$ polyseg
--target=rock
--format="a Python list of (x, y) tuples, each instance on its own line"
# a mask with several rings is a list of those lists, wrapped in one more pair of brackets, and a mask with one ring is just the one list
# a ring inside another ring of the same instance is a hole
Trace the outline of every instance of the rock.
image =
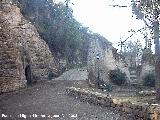
[(13, 91), (13, 90), (26, 86), (27, 81), (27, 79), (29, 83), (34, 81), (41, 80), (47, 80), (49, 75), (49, 74), (53, 73), (54, 77), (57, 75), (57, 64), (49, 49), (48, 45), (45, 42), (45, 41), (40, 38), (38, 33), (35, 27), (24, 18), (21, 13), (19, 8), (15, 5), (13, 4), (12, 0), (1, 0), (0, 2), (1, 6), (0, 13), (1, 19), (0, 23), (1, 29), (0, 35), (4, 37), (0, 37), (0, 70), (0, 89), (1, 87), (0, 93), (3, 92)]
[[(93, 84), (97, 82), (96, 81), (98, 77), (98, 73), (99, 71), (100, 80), (102, 80), (108, 83), (109, 81), (110, 83), (108, 74), (110, 70), (113, 70), (119, 68), (121, 71), (126, 73), (127, 77), (127, 82), (130, 82), (130, 74), (128, 68), (124, 59), (116, 52), (115, 53), (115, 48), (104, 38), (96, 35), (91, 39), (90, 44), (88, 56), (88, 60), (87, 65), (88, 63), (88, 70), (90, 74), (91, 72), (91, 78), (89, 78)], [(99, 59), (96, 58), (97, 54), (100, 56)]]
[(136, 120), (142, 120), (140, 119), (149, 120), (160, 120), (160, 105), (156, 104), (151, 104), (151, 105), (144, 103), (137, 102), (135, 103), (129, 101), (125, 101), (120, 98), (113, 98), (107, 95), (98, 93), (96, 92), (92, 92), (86, 91), (84, 95), (84, 91), (73, 87), (69, 87), (68, 89), (67, 87), (68, 94), (74, 93), (74, 91), (78, 92), (79, 93), (78, 95), (82, 101), (86, 101), (90, 103), (92, 103), (96, 105), (100, 105), (104, 107), (112, 107), (119, 111), (120, 113), (120, 111), (125, 113), (132, 114), (132, 116), (134, 116)]

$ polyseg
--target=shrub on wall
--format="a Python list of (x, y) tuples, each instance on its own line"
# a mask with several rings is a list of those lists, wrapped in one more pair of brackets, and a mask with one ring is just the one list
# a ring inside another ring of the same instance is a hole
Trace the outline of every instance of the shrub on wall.
[(143, 80), (144, 80), (144, 86), (154, 87), (155, 85), (155, 75), (152, 73), (150, 73), (146, 75)]
[(126, 81), (126, 74), (121, 71), (119, 70), (121, 69), (116, 69), (114, 70), (110, 70), (109, 73), (109, 77), (112, 83), (116, 84), (117, 85), (123, 85)]

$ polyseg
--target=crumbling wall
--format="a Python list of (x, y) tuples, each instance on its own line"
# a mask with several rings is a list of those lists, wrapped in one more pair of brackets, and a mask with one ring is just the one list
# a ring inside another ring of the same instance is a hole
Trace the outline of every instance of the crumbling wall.
[[(0, 22), (0, 93), (12, 91), (25, 86), (26, 85), (26, 81), (23, 72), (23, 68), (22, 63), (20, 60), (20, 54), (16, 44), (17, 40), (13, 32), (13, 31), (10, 30), (9, 26), (6, 21), (6, 20), (1, 17)], [(0, 13), (0, 17), (2, 15), (1, 11)]]
[[(40, 38), (38, 33), (35, 27), (29, 21), (25, 20), (25, 19), (20, 12), (20, 9), (11, 1), (13, 0), (1, 0), (0, 2), (1, 6), (0, 11), (1, 21), (3, 21), (8, 25), (5, 29), (3, 25), (0, 21), (1, 34), (0, 39), (1, 46), (0, 61), (0, 82), (1, 90), (0, 92), (10, 91), (14, 90), (22, 85), (25, 85), (27, 76), (31, 76), (32, 82), (38, 80), (44, 80), (51, 79), (56, 76), (58, 71), (57, 64), (49, 49), (49, 48), (45, 41)], [(25, 74), (29, 74), (25, 71), (28, 66), (29, 66), (31, 75), (27, 75)]]
[(104, 107), (108, 107), (113, 108), (120, 112), (123, 112), (127, 114), (131, 114), (132, 116), (135, 120), (160, 120), (160, 108), (159, 104), (151, 104), (140, 102), (133, 101), (135, 102), (123, 100), (123, 98), (115, 98), (109, 94), (102, 94), (104, 93), (89, 91), (87, 88), (86, 90), (84, 89), (72, 87), (68, 87), (70, 88), (66, 88), (66, 92), (69, 96), (76, 97), (76, 99), (80, 99), (80, 101), (87, 102), (87, 103), (96, 105)]
[[(106, 40), (96, 39), (98, 38), (92, 38), (90, 41), (90, 45), (88, 55), (88, 69), (89, 73), (91, 72), (93, 77), (91, 78), (95, 78), (95, 80), (91, 80), (93, 82), (91, 83), (96, 83), (96, 81), (98, 77), (98, 72), (99, 70), (99, 75), (101, 80), (108, 82), (109, 82), (109, 78), (108, 74), (110, 70), (113, 70), (119, 68), (121, 71), (126, 73), (127, 77), (127, 81), (130, 82), (129, 72), (128, 67), (123, 58), (118, 55), (118, 53), (115, 54), (114, 52), (115, 48)], [(101, 57), (98, 59), (96, 58), (97, 54)], [(117, 55), (118, 56), (114, 56), (116, 55)], [(90, 80), (90, 78), (88, 79)]]

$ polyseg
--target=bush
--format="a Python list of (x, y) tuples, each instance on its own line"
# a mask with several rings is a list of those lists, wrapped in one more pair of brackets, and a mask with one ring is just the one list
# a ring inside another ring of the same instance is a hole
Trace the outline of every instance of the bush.
[(120, 69), (116, 69), (114, 70), (110, 70), (109, 75), (109, 79), (110, 77), (111, 82), (117, 85), (123, 85), (126, 81), (126, 74), (121, 72)]
[(154, 87), (155, 85), (155, 75), (152, 73), (150, 73), (146, 75), (143, 80), (144, 80), (144, 86)]

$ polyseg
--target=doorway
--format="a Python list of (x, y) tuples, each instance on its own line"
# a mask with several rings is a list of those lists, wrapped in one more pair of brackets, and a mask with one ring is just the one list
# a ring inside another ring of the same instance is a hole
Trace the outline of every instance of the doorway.
[(32, 81), (31, 76), (31, 66), (29, 65), (27, 65), (25, 69), (25, 74), (27, 82), (27, 85), (31, 85)]

